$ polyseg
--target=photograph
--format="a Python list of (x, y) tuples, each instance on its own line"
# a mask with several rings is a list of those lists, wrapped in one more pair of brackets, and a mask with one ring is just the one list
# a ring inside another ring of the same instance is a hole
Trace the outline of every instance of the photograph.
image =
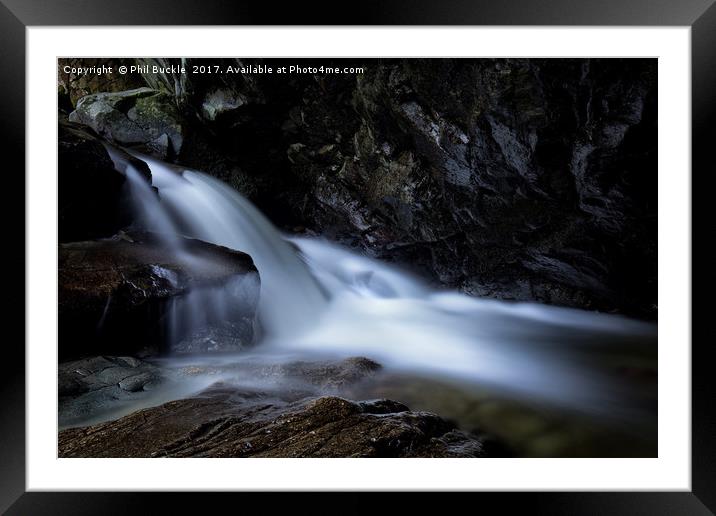
[(57, 140), (57, 456), (61, 458), (659, 458), (658, 249), (659, 119), (660, 71), (657, 57), (297, 57), (63, 57), (56, 58), (56, 86)]

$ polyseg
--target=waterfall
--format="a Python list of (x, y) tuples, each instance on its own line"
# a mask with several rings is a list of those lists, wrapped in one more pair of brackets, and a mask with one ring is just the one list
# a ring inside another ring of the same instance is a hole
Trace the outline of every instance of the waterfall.
[(165, 215), (172, 218), (175, 226), (182, 235), (248, 253), (253, 258), (261, 279), (261, 294), (259, 304), (259, 313), (264, 331), (271, 335), (290, 336), (301, 332), (315, 322), (317, 315), (322, 312), (326, 303), (325, 294), (298, 254), (261, 212), (237, 192), (222, 182), (206, 174), (191, 170), (179, 170), (152, 158), (140, 156), (150, 167), (152, 174), (152, 185), (159, 190), (160, 204)]
[(116, 169), (125, 175), (129, 189), (129, 195), (142, 226), (154, 232), (172, 249), (178, 252), (182, 249), (181, 241), (178, 237), (178, 230), (172, 220), (158, 201), (155, 192), (142, 175), (123, 153), (109, 145), (104, 145)]
[[(158, 189), (159, 201), (144, 198), (146, 191), (135, 184), (134, 190), (141, 203), (155, 203), (146, 212), (164, 230), (245, 252), (252, 256), (261, 277), (259, 315), (266, 334), (261, 348), (308, 353), (335, 353), (343, 356), (365, 355), (395, 369), (489, 385), (507, 393), (546, 400), (587, 411), (614, 412), (623, 401), (624, 392), (601, 366), (612, 357), (628, 354), (656, 357), (656, 325), (623, 317), (529, 303), (518, 303), (470, 297), (456, 292), (436, 291), (403, 271), (321, 239), (291, 238), (282, 235), (256, 207), (229, 186), (201, 172), (171, 166), (141, 155), (152, 171), (152, 185)], [(133, 184), (140, 180), (127, 174)]]

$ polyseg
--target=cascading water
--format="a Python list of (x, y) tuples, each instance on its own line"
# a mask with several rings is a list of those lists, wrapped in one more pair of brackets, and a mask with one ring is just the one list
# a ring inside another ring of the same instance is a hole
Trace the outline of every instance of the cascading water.
[(294, 238), (293, 242), (298, 246), (314, 273), (331, 295), (331, 302), (319, 325), (289, 344), (293, 348), (317, 351), (333, 350), (345, 354), (361, 353), (393, 368), (490, 385), (506, 393), (546, 400), (587, 411), (617, 416), (625, 393), (617, 381), (606, 376), (595, 362), (622, 353), (648, 355), (655, 351), (656, 331), (653, 325), (617, 316), (529, 303), (516, 303), (470, 297), (459, 293), (434, 291), (413, 278), (378, 261), (356, 255), (330, 243), (316, 239)]
[[(241, 349), (246, 343), (244, 338), (237, 338), (236, 335), (253, 335), (253, 320), (248, 320), (244, 315), (251, 310), (246, 308), (251, 303), (246, 294), (258, 289), (256, 275), (241, 275), (227, 278), (223, 285), (209, 285), (193, 288), (184, 295), (172, 297), (167, 303), (164, 318), (165, 343), (172, 352), (187, 352)], [(108, 145), (107, 150), (117, 170), (125, 174), (127, 180), (128, 192), (141, 227), (152, 232), (173, 254), (172, 258), (187, 270), (200, 275), (213, 265), (204, 257), (198, 256), (186, 248), (178, 222), (160, 201), (155, 191), (124, 153)], [(157, 266), (155, 272), (176, 284), (175, 272)]]
[(224, 183), (201, 172), (175, 168), (146, 156), (140, 156), (151, 168), (153, 186), (158, 189), (160, 202), (147, 198), (139, 177), (127, 174), (140, 203), (154, 205), (144, 210), (164, 230), (250, 253), (259, 271), (261, 280), (260, 318), (266, 333), (261, 349), (298, 353), (331, 353), (345, 356), (365, 355), (395, 369), (489, 385), (501, 391), (525, 397), (533, 397), (586, 411), (612, 413), (618, 410), (623, 393), (599, 366), (613, 355), (630, 354), (656, 356), (656, 326), (621, 317), (542, 305), (472, 298), (455, 292), (435, 291), (401, 271), (319, 239), (284, 237), (252, 204)]
[(124, 174), (127, 178), (130, 198), (134, 205), (134, 209), (139, 215), (143, 226), (159, 235), (170, 248), (178, 252), (182, 249), (181, 243), (178, 237), (178, 229), (172, 220), (157, 200), (156, 194), (139, 171), (135, 168), (125, 156), (109, 145), (104, 145), (116, 169)]
[(153, 186), (158, 188), (162, 207), (172, 217), (183, 235), (248, 253), (253, 258), (261, 278), (260, 316), (265, 331), (272, 335), (292, 336), (309, 327), (325, 307), (327, 297), (296, 252), (261, 212), (234, 190), (220, 181), (200, 172), (189, 170), (178, 172), (162, 162), (142, 156), (151, 168)]

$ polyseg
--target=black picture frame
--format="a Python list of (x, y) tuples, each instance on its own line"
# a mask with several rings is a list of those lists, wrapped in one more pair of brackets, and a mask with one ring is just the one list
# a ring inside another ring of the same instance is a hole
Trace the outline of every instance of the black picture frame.
[[(3, 210), (5, 254), (11, 258), (4, 275), (5, 295), (6, 328), (25, 320), (25, 278), (33, 272), (26, 264), (24, 223), (25, 175), (25, 104), (32, 100), (25, 97), (25, 29), (33, 25), (472, 25), (691, 26), (692, 65), (692, 201), (703, 207), (710, 190), (706, 182), (716, 171), (709, 151), (716, 141), (716, 23), (716, 5), (713, 0), (591, 0), (499, 0), (384, 1), (368, 0), (346, 6), (338, 2), (317, 1), (276, 6), (271, 3), (217, 0), (127, 0), (111, 2), (107, 0), (0, 0), (0, 59), (3, 73), (0, 88), (3, 121), (0, 126), (4, 168)], [(714, 514), (716, 510), (716, 388), (712, 378), (712, 331), (705, 326), (706, 305), (692, 303), (692, 492), (533, 493), (477, 493), (450, 498), (451, 507), (499, 508), (500, 513), (518, 511), (552, 514)], [(9, 514), (116, 514), (180, 512), (209, 507), (206, 495), (191, 496), (177, 493), (25, 493), (25, 365), (24, 326), (16, 335), (5, 332), (0, 389), (0, 510)], [(324, 494), (295, 494), (290, 502), (293, 511), (364, 513), (382, 506), (379, 494), (348, 493), (340, 502), (328, 501)], [(693, 242), (693, 237), (702, 226), (709, 235), (714, 227), (709, 214), (701, 218), (692, 217), (692, 272), (699, 280), (693, 283), (692, 297), (712, 287), (714, 275), (706, 267), (706, 241)], [(257, 503), (279, 508), (273, 494), (220, 494), (218, 502), (250, 507)], [(410, 505), (426, 508), (424, 495), (416, 493), (403, 502), (401, 512), (411, 510)], [(25, 276), (18, 273), (24, 266)]]

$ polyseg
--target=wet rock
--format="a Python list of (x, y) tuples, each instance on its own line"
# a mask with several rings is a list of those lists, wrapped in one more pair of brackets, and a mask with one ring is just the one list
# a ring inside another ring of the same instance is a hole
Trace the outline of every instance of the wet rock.
[[(342, 360), (272, 362), (270, 357), (259, 358), (236, 354), (215, 360), (203, 354), (195, 357), (185, 355), (176, 359), (152, 359), (151, 363), (129, 356), (116, 357), (107, 355), (60, 363), (58, 370), (58, 383), (60, 400), (59, 417), (62, 426), (84, 426), (118, 417), (133, 411), (193, 393), (220, 380), (230, 385), (245, 386), (254, 391), (256, 396), (272, 396), (288, 402), (327, 394), (342, 395), (362, 385), (380, 370), (380, 365), (364, 357), (353, 357)], [(371, 410), (378, 411), (377, 405)]]
[[(59, 238), (61, 242), (111, 236), (134, 221), (123, 172), (116, 170), (102, 140), (82, 126), (60, 119), (58, 131), (58, 196)], [(127, 155), (126, 159), (149, 181), (151, 176), (147, 165)]]
[(140, 390), (144, 390), (147, 385), (156, 383), (156, 379), (151, 373), (142, 373), (123, 378), (117, 384), (122, 390), (130, 392), (136, 392)]
[[(59, 349), (61, 357), (101, 353), (134, 353), (142, 350), (146, 353), (165, 351), (169, 338), (177, 338), (168, 326), (170, 320), (168, 310), (192, 295), (198, 305), (187, 306), (187, 316), (202, 309), (202, 296), (214, 289), (223, 289), (227, 285), (241, 291), (226, 300), (223, 314), (235, 315), (238, 320), (247, 319), (254, 320), (259, 288), (258, 275), (250, 257), (246, 254), (190, 239), (182, 239), (185, 252), (179, 253), (155, 234), (144, 232), (123, 233), (110, 239), (60, 244), (58, 265), (59, 281)], [(236, 328), (232, 336), (246, 346), (253, 342), (253, 324), (247, 324)], [(174, 317), (181, 320), (183, 312)]]
[(351, 388), (355, 387), (376, 376), (382, 369), (381, 365), (365, 357), (351, 357), (341, 360), (272, 360), (270, 356), (253, 358), (237, 355), (235, 359), (224, 362), (199, 363), (181, 366), (178, 373), (188, 377), (211, 376), (219, 376), (229, 381), (261, 388), (266, 391), (279, 392), (297, 397), (315, 396), (326, 393), (341, 395), (351, 392)]
[(77, 422), (100, 417), (139, 398), (147, 387), (160, 385), (168, 379), (166, 372), (151, 364), (132, 357), (97, 356), (79, 360), (61, 363), (58, 367), (58, 387), (59, 403), (58, 414), (60, 427), (71, 425)]
[(77, 103), (76, 109), (69, 116), (70, 121), (87, 125), (109, 140), (123, 146), (136, 146), (145, 151), (163, 159), (175, 156), (180, 152), (184, 137), (184, 123), (172, 95), (146, 87), (126, 91), (97, 93), (82, 97)]
[(288, 400), (265, 394), (216, 385), (196, 397), (167, 403), (157, 407), (142, 410), (117, 420), (88, 427), (63, 430), (59, 435), (59, 457), (478, 457), (486, 455), (480, 438), (455, 429), (454, 425), (431, 413), (411, 411), (402, 404), (389, 400), (355, 402), (333, 396)]
[(281, 383), (289, 383), (294, 382), (305, 385), (309, 388), (335, 392), (369, 378), (381, 370), (381, 365), (365, 357), (352, 357), (338, 362), (332, 361), (298, 361), (268, 365), (259, 365), (253, 372), (258, 378), (273, 379)]

